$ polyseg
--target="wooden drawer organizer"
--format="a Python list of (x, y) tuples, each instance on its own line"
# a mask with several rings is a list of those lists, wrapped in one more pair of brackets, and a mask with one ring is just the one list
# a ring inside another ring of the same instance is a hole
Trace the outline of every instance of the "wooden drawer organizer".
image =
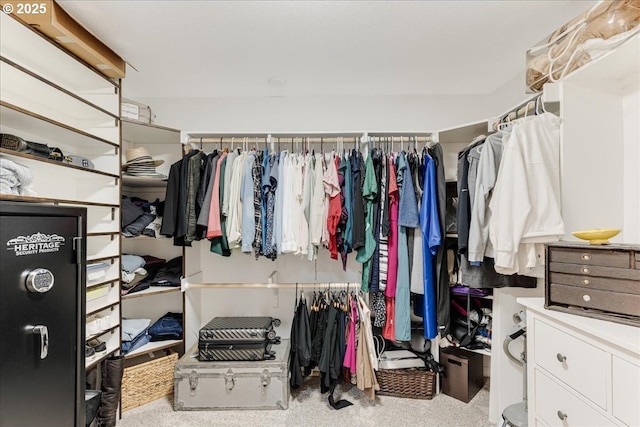
[(595, 246), (579, 243), (560, 242), (546, 245), (547, 269), (545, 283), (545, 308), (632, 325), (640, 326), (640, 245), (609, 245)]

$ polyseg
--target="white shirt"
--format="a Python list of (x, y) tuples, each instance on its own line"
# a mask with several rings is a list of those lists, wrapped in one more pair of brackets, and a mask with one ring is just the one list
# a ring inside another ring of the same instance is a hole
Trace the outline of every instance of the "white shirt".
[(496, 184), (490, 205), (491, 215), (489, 232), (491, 241), (494, 247), (496, 272), (503, 274), (527, 273), (538, 264), (535, 244), (557, 241), (564, 235), (564, 224), (561, 214), (559, 163), (560, 119), (551, 113), (544, 113), (537, 116), (526, 118), (514, 127), (505, 146)]

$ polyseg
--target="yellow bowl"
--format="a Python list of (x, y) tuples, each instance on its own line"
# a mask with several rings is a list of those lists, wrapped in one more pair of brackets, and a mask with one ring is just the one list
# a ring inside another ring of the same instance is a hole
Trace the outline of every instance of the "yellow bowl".
[(572, 232), (574, 236), (580, 239), (587, 240), (593, 245), (600, 245), (609, 243), (608, 239), (612, 238), (620, 233), (621, 229), (593, 229), (591, 230), (584, 230)]

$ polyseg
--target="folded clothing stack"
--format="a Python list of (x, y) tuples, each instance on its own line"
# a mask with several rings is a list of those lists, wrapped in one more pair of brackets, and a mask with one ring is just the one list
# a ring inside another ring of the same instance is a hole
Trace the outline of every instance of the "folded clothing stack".
[(30, 168), (2, 157), (0, 157), (0, 194), (22, 195), (31, 196), (38, 196), (31, 186), (33, 182), (33, 174)]
[(159, 231), (162, 223), (162, 218), (164, 207), (164, 202), (160, 202), (157, 198), (153, 203), (137, 197), (132, 197), (122, 196), (122, 221), (121, 221), (122, 235), (126, 237), (134, 237), (143, 235), (155, 238), (162, 238)]
[(141, 347), (149, 342), (151, 338), (148, 333), (148, 331), (151, 320), (149, 319), (123, 318), (121, 326), (122, 328), (122, 353), (125, 355), (136, 349)]
[[(148, 255), (140, 256), (123, 256), (123, 266), (122, 276), (123, 280), (121, 294), (125, 295), (141, 291), (147, 289), (151, 286), (178, 287), (181, 286), (182, 266), (182, 257), (177, 257), (168, 261)], [(144, 272), (147, 274), (143, 276), (139, 272)], [(129, 281), (132, 272), (134, 277)], [(124, 269), (135, 269), (128, 271)]]
[(149, 328), (148, 332), (151, 341), (176, 340), (182, 339), (183, 331), (183, 317), (182, 313), (176, 313), (168, 312), (159, 319)]

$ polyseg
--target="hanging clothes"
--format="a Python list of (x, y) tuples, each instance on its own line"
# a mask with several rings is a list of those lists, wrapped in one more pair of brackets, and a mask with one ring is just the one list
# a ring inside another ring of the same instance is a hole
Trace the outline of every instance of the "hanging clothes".
[(328, 245), (331, 259), (338, 259), (337, 235), (336, 235), (338, 224), (340, 220), (341, 211), (340, 188), (338, 173), (333, 150), (331, 156), (327, 164), (327, 169), (323, 178), (323, 183), (325, 194), (325, 198), (329, 199), (326, 226), (329, 234)]
[(327, 319), (327, 327), (324, 338), (324, 343), (318, 366), (321, 374), (321, 392), (329, 392), (328, 402), (335, 409), (340, 409), (352, 405), (351, 402), (344, 400), (335, 401), (333, 394), (337, 385), (341, 380), (341, 375), (344, 353), (341, 353), (340, 330), (341, 323), (340, 318), (340, 310), (332, 304), (329, 307)]
[(424, 181), (422, 199), (422, 204), (420, 213), (421, 233), (423, 245), (424, 303), (423, 315), (424, 335), (427, 338), (432, 339), (436, 337), (438, 333), (438, 323), (437, 316), (438, 310), (436, 296), (436, 274), (434, 262), (434, 258), (440, 245), (442, 240), (437, 201), (437, 197), (435, 163), (428, 154), (425, 155), (426, 169), (424, 176)]
[(336, 233), (336, 237), (337, 249), (340, 254), (344, 271), (346, 271), (347, 261), (347, 249), (345, 243), (345, 230), (348, 217), (348, 213), (346, 203), (346, 175), (348, 161), (346, 160), (344, 156), (336, 156), (336, 163), (338, 170), (338, 178), (340, 189), (340, 217)]
[(490, 224), (490, 238), (495, 250), (495, 267), (497, 272), (504, 274), (527, 273), (540, 264), (538, 258), (543, 249), (543, 244), (559, 240), (565, 233), (564, 223), (561, 215), (560, 192), (560, 118), (550, 113), (544, 113), (538, 116), (526, 117), (514, 127), (505, 146), (496, 184), (490, 206), (492, 213)]
[(364, 202), (365, 224), (364, 245), (359, 248), (356, 258), (357, 261), (363, 264), (362, 271), (362, 275), (361, 288), (363, 292), (368, 292), (370, 275), (372, 258), (376, 245), (373, 232), (374, 224), (374, 218), (373, 203), (378, 191), (376, 180), (375, 172), (371, 155), (368, 155), (366, 162), (362, 190), (362, 197)]
[(277, 253), (274, 241), (274, 227), (275, 205), (275, 195), (277, 183), (277, 177), (274, 177), (274, 170), (277, 170), (277, 157), (274, 155), (270, 155), (268, 163), (268, 174), (266, 169), (265, 172), (265, 179), (263, 179), (263, 192), (265, 199), (265, 224), (264, 239), (265, 245), (263, 249), (265, 257), (274, 261), (277, 257)]
[(470, 217), (471, 219), (468, 175), (469, 169), (468, 152), (478, 145), (484, 143), (485, 136), (481, 135), (472, 141), (472, 143), (458, 154), (457, 176), (458, 190), (458, 205), (456, 213), (456, 217), (458, 240), (458, 254), (467, 254)]
[[(220, 236), (212, 237), (211, 242), (210, 251), (226, 257), (231, 256), (231, 251), (228, 244), (226, 236), (226, 217), (221, 214), (220, 221), (220, 229), (221, 231)], [(226, 174), (226, 169), (229, 157), (227, 155), (222, 161), (219, 167), (220, 169), (219, 194), (218, 192), (219, 205), (221, 205), (225, 187), (225, 180), (221, 178)]]
[(288, 155), (288, 150), (284, 150), (279, 153), (277, 165), (274, 163), (274, 170), (277, 175), (277, 181), (275, 201), (275, 207), (276, 205), (274, 220), (274, 243), (276, 247), (276, 252), (278, 255), (282, 253), (283, 225), (283, 215), (284, 197), (286, 190), (284, 179), (286, 166), (285, 166)]
[(217, 159), (220, 154), (216, 151), (215, 151), (206, 157), (205, 164), (205, 169), (204, 173), (201, 177), (201, 184), (198, 193), (198, 200), (201, 201), (201, 209), (197, 219), (197, 233), (202, 238), (206, 238), (208, 227), (209, 215), (214, 181), (217, 165)]
[(435, 143), (427, 150), (434, 163), (436, 172), (436, 179), (435, 177), (437, 196), (438, 216), (440, 227), (441, 244), (438, 248), (436, 256), (436, 273), (437, 287), (436, 285), (437, 315), (438, 326), (442, 336), (446, 336), (450, 330), (450, 302), (449, 279), (447, 253), (445, 246), (443, 243), (446, 233), (446, 186), (443, 151), (440, 143)]
[[(373, 214), (373, 239), (375, 246), (371, 261), (371, 270), (369, 282), (369, 290), (372, 292), (379, 292), (380, 270), (380, 252), (378, 243), (380, 238), (380, 224), (381, 220), (380, 209), (380, 202), (381, 198), (380, 191), (377, 190), (372, 204)], [(381, 186), (382, 169), (381, 165), (384, 158), (383, 153), (377, 149), (373, 149), (371, 153), (375, 175), (377, 189), (379, 190)]]
[[(213, 158), (213, 162), (215, 162), (215, 167), (212, 168), (213, 178), (211, 185), (211, 191), (207, 191), (209, 205), (206, 210), (207, 214), (207, 227), (206, 238), (211, 239), (222, 235), (221, 225), (220, 198), (219, 199), (220, 189), (220, 175), (222, 171), (221, 165), (223, 160), (227, 157), (224, 153)], [(201, 214), (206, 211), (202, 210)]]
[(349, 307), (350, 313), (348, 325), (347, 340), (346, 350), (343, 364), (344, 368), (348, 368), (351, 380), (355, 380), (357, 369), (357, 361), (356, 357), (357, 339), (356, 333), (357, 333), (356, 325), (359, 320), (358, 315), (357, 303), (355, 298), (349, 298)]
[(370, 311), (365, 302), (359, 295), (358, 297), (359, 319), (360, 325), (356, 355), (357, 369), (357, 387), (361, 390), (371, 399), (375, 399), (375, 391), (381, 390), (374, 371), (378, 370), (378, 362), (373, 341), (373, 334), (371, 324)]
[(351, 157), (352, 165), (352, 171), (353, 205), (353, 215), (352, 238), (351, 246), (353, 250), (358, 251), (365, 246), (365, 209), (362, 190), (364, 177), (364, 164), (362, 154), (358, 151)]
[(303, 195), (303, 211), (307, 225), (307, 233), (308, 237), (307, 248), (307, 261), (313, 261), (316, 257), (317, 247), (313, 244), (312, 233), (313, 226), (312, 219), (312, 207), (315, 188), (315, 156), (307, 154), (306, 157), (306, 166), (304, 174)]
[(395, 331), (396, 339), (402, 341), (410, 341), (411, 337), (410, 304), (410, 282), (407, 228), (414, 228), (420, 226), (417, 207), (417, 203), (415, 199), (415, 193), (405, 153), (401, 152), (397, 160), (398, 166), (397, 181), (400, 194), (398, 220), (398, 274), (396, 287), (395, 310)]
[(231, 189), (229, 199), (229, 212), (227, 232), (227, 239), (230, 249), (239, 248), (242, 236), (242, 207), (240, 197), (242, 186), (242, 182), (244, 175), (244, 165), (247, 154), (243, 152), (234, 159), (233, 172), (230, 183)]

